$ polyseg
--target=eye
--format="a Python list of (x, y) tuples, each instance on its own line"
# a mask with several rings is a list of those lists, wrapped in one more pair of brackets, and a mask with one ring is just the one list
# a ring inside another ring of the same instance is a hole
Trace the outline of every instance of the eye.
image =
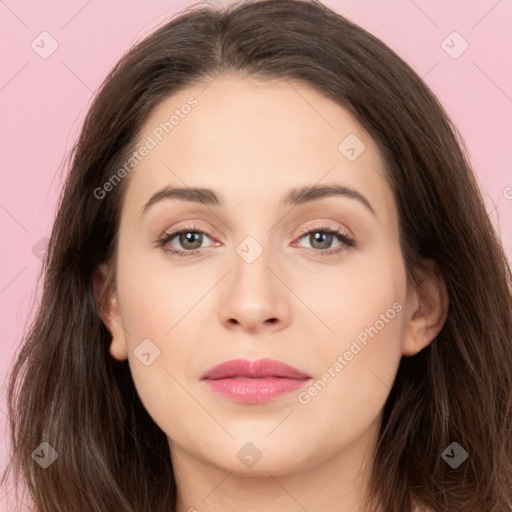
[[(355, 240), (346, 233), (341, 231), (338, 227), (332, 227), (325, 225), (321, 225), (314, 228), (309, 228), (302, 231), (300, 240), (306, 239), (310, 244), (310, 249), (321, 255), (328, 255), (337, 254), (356, 246)], [(339, 248), (331, 249), (332, 244), (337, 239), (340, 243), (338, 247)]]
[[(165, 251), (171, 254), (176, 254), (180, 256), (189, 256), (197, 254), (202, 246), (204, 239), (210, 237), (207, 233), (194, 225), (193, 226), (185, 227), (170, 233), (165, 233), (158, 241), (158, 247), (163, 247)], [(171, 243), (176, 238), (177, 243), (185, 250), (174, 249)]]
[[(333, 227), (322, 224), (313, 228), (306, 229), (302, 231), (299, 241), (306, 239), (310, 243), (310, 247), (305, 248), (317, 254), (324, 255), (334, 255), (348, 250), (357, 246), (355, 240), (337, 227)], [(157, 247), (162, 247), (164, 251), (172, 255), (185, 256), (192, 256), (200, 253), (205, 239), (213, 239), (208, 233), (196, 226), (192, 225), (169, 233), (165, 233), (157, 242)], [(339, 244), (335, 249), (331, 248), (334, 241), (338, 240)], [(171, 243), (176, 239), (177, 244), (181, 245), (181, 250)], [(216, 241), (215, 245), (220, 245)]]

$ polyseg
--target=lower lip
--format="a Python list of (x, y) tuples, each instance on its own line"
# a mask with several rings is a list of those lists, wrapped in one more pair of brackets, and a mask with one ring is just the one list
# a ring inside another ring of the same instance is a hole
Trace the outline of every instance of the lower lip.
[(308, 379), (297, 379), (273, 377), (274, 378), (228, 378), (213, 380), (207, 379), (206, 383), (211, 390), (226, 397), (242, 403), (261, 403), (269, 401), (282, 395), (302, 388)]

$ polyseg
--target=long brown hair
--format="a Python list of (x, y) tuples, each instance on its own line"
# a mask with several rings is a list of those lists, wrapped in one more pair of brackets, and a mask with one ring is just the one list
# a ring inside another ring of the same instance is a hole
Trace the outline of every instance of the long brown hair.
[[(44, 289), (37, 315), (24, 337), (10, 375), (8, 394), (12, 455), (4, 480), (11, 469), (26, 484), (37, 511), (154, 512), (171, 510), (176, 505), (176, 485), (166, 436), (148, 415), (136, 392), (127, 361), (115, 361), (107, 351), (112, 337), (99, 316), (102, 299), (93, 293), (92, 278), (99, 265), (107, 262), (115, 269), (120, 210), (129, 176), (100, 200), (95, 193), (129, 158), (143, 122), (160, 101), (191, 84), (206, 83), (225, 72), (262, 79), (300, 80), (349, 110), (379, 145), (400, 215), (400, 243), (409, 278), (415, 280), (423, 258), (435, 259), (442, 270), (451, 303), (446, 322), (436, 339), (414, 357), (402, 357), (394, 385), (386, 402), (371, 478), (368, 506), (380, 505), (385, 512), (410, 511), (414, 502), (441, 512), (468, 511), (504, 512), (512, 502), (512, 282), (509, 262), (487, 213), (461, 137), (437, 99), (413, 69), (380, 40), (315, 0), (263, 0), (241, 2), (221, 9), (196, 4), (169, 21), (129, 51), (108, 75), (89, 111), (71, 158), (71, 164), (44, 263)], [(44, 440), (58, 452), (58, 459), (44, 470), (31, 455)], [(444, 461), (441, 453), (456, 441), (469, 455), (456, 469)], [(103, 292), (116, 284), (113, 272)]]

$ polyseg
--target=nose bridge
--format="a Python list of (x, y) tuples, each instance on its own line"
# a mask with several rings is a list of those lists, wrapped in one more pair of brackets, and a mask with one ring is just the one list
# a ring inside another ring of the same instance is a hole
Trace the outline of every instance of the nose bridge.
[[(242, 291), (244, 296), (254, 296), (255, 298), (263, 294), (258, 300), (263, 300), (263, 296), (269, 295), (273, 286), (272, 281), (272, 273), (269, 269), (272, 265), (270, 256), (271, 254), (269, 236), (262, 240), (263, 235), (248, 235), (235, 247), (234, 270), (234, 286), (239, 294)], [(255, 237), (258, 236), (259, 240)]]
[(236, 273), (240, 276), (247, 273), (250, 275), (254, 274), (254, 267), (259, 271), (257, 273), (269, 271), (266, 265), (272, 265), (269, 261), (269, 254), (272, 243), (272, 237), (275, 233), (275, 230), (268, 230), (268, 221), (263, 214), (264, 207), (263, 200), (258, 201), (251, 201), (249, 205), (248, 202), (240, 201), (239, 206), (245, 213), (238, 218), (243, 219), (240, 225), (239, 231), (233, 234), (239, 238), (239, 242), (234, 244), (235, 256), (234, 261)]
[(273, 257), (274, 253), (271, 248), (271, 238), (262, 227), (257, 234), (246, 235), (235, 247), (235, 252), (233, 258), (233, 268), (221, 313), (223, 322), (235, 323), (253, 329), (266, 323), (282, 322), (286, 317), (287, 312), (286, 299), (282, 283), (276, 278), (273, 267), (278, 266)]

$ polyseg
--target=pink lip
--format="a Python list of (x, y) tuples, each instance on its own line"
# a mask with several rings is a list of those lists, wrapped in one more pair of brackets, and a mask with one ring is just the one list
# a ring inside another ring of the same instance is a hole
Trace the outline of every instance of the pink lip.
[(236, 359), (219, 364), (201, 376), (201, 380), (205, 380), (209, 388), (215, 392), (239, 402), (248, 403), (261, 403), (272, 399), (284, 394), (301, 388), (311, 377), (295, 368), (276, 360), (266, 359), (259, 359), (252, 362), (244, 359)]

